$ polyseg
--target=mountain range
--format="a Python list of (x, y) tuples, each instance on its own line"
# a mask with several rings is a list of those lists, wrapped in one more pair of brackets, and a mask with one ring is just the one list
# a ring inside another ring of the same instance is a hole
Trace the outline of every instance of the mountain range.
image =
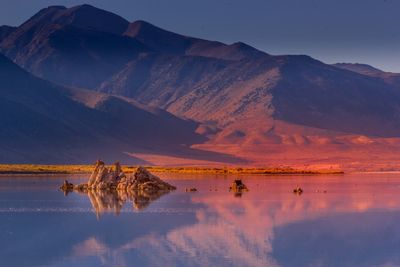
[(60, 86), (33, 76), (3, 56), (0, 56), (0, 83), (2, 84), (0, 92), (0, 119), (2, 127), (0, 134), (0, 161), (5, 162), (57, 163), (70, 162), (90, 162), (96, 154), (100, 158), (110, 160), (120, 158), (126, 161), (132, 158), (128, 156), (130, 151), (145, 151), (158, 152), (173, 151), (178, 155), (192, 144), (204, 141), (204, 137), (194, 132), (198, 124), (192, 121), (180, 119), (167, 112), (160, 109), (147, 107), (127, 98)]
[(270, 55), (241, 42), (230, 44), (190, 37), (168, 31), (141, 20), (130, 22), (119, 16), (89, 5), (71, 7), (53, 6), (43, 9), (18, 27), (0, 26), (0, 52), (6, 57), (0, 56), (1, 73), (0, 77), (1, 125), (6, 125), (0, 133), (1, 162), (85, 162), (95, 157), (108, 158), (117, 157), (132, 161), (162, 164), (169, 156), (177, 165), (180, 159), (198, 160), (228, 164), (348, 164), (361, 165), (373, 158), (384, 159), (383, 154), (395, 160), (400, 132), (400, 74), (384, 72), (367, 65), (342, 63), (329, 65), (305, 55)]

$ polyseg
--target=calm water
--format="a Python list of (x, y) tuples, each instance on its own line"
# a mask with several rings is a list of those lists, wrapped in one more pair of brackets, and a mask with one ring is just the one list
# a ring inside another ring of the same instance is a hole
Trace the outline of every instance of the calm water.
[[(196, 176), (163, 174), (162, 177), (178, 187), (177, 191), (162, 196), (133, 198), (126, 195), (91, 195), (72, 193), (66, 196), (57, 189), (65, 177), (56, 178), (36, 177), (0, 177), (0, 266), (165, 266), (400, 266), (400, 175), (390, 174), (358, 174), (338, 176), (317, 176), (241, 177), (251, 190), (239, 196), (227, 191), (234, 176), (218, 176), (208, 175)], [(304, 190), (303, 195), (296, 195), (291, 192), (299, 184)], [(186, 187), (195, 187), (200, 191), (193, 193), (183, 192)], [(77, 177), (68, 179), (77, 184), (86, 179)]]

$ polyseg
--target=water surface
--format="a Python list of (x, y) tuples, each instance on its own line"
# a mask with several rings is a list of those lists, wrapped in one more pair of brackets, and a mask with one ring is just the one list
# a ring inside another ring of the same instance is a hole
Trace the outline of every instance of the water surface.
[[(251, 190), (240, 195), (228, 191), (229, 185), (236, 176), (161, 174), (162, 178), (178, 187), (177, 191), (160, 196), (135, 198), (128, 195), (70, 193), (66, 196), (57, 189), (65, 177), (0, 177), (0, 266), (183, 266), (400, 266), (400, 176), (396, 174), (359, 174), (327, 176), (240, 176)], [(298, 185), (304, 189), (304, 194), (296, 195), (291, 192)], [(67, 178), (75, 183), (83, 182), (87, 177)], [(196, 187), (199, 192), (192, 193), (184, 192), (188, 187)]]

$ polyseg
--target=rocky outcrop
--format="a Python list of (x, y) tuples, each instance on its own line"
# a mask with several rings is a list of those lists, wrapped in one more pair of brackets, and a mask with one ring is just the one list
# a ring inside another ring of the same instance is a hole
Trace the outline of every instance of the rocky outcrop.
[(158, 177), (152, 174), (144, 167), (138, 167), (136, 171), (132, 175), (128, 176), (124, 173), (119, 162), (114, 163), (112, 167), (108, 168), (103, 161), (97, 161), (87, 183), (75, 185), (65, 180), (60, 188), (66, 195), (71, 192), (75, 192), (87, 195), (98, 217), (104, 212), (115, 211), (118, 215), (126, 201), (132, 201), (134, 209), (139, 210), (146, 208), (153, 201), (168, 193), (176, 188)]
[(82, 192), (86, 192), (91, 190), (110, 191), (126, 191), (145, 192), (149, 194), (163, 191), (168, 192), (176, 189), (177, 188), (165, 182), (158, 177), (152, 174), (144, 167), (138, 167), (135, 173), (128, 177), (123, 171), (119, 162), (114, 163), (113, 167), (108, 168), (103, 161), (98, 160), (95, 165), (95, 167), (87, 183), (83, 184), (74, 185), (70, 183), (65, 183), (59, 188), (64, 191), (69, 190), (69, 191), (74, 190)]
[(123, 179), (118, 183), (117, 190), (140, 191), (148, 192), (167, 191), (175, 190), (175, 187), (163, 181), (158, 177), (150, 173), (147, 169), (143, 167), (139, 167), (131, 178)]
[(114, 163), (113, 168), (108, 169), (103, 161), (98, 160), (96, 163), (95, 168), (90, 177), (87, 185), (89, 189), (90, 188), (104, 189), (110, 187), (111, 187), (117, 183), (122, 179), (126, 177), (125, 173), (122, 170), (121, 166), (119, 162)]
[(197, 189), (195, 188), (187, 188), (186, 187), (185, 192), (197, 192)]

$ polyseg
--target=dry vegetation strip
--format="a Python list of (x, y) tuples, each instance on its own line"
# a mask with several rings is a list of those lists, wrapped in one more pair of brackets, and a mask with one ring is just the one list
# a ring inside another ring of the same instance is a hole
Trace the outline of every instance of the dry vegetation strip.
[[(296, 169), (288, 167), (270, 168), (252, 168), (230, 167), (215, 168), (199, 167), (162, 167), (148, 166), (148, 170), (152, 172), (178, 173), (199, 174), (262, 174), (266, 175), (289, 174), (341, 174), (344, 172), (340, 170), (328, 169), (322, 170)], [(0, 164), (0, 174), (45, 174), (82, 174), (91, 173), (93, 169), (93, 165), (33, 165), (25, 164), (21, 165), (13, 164)], [(137, 166), (124, 166), (123, 169), (126, 173), (131, 173), (136, 170)]]

